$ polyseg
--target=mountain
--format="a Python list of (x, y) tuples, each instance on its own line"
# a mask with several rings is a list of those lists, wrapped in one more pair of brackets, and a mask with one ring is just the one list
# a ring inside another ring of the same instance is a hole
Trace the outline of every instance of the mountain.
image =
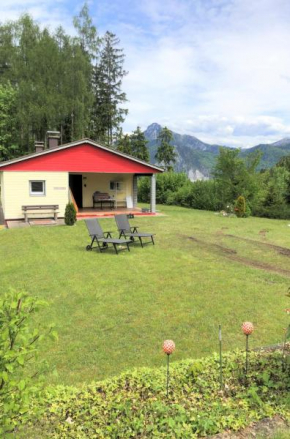
[[(177, 155), (177, 161), (174, 169), (179, 172), (186, 172), (188, 176), (192, 181), (210, 178), (211, 171), (215, 163), (216, 158), (219, 153), (220, 145), (206, 143), (193, 136), (180, 134), (173, 132), (173, 139), (172, 143), (175, 147)], [(272, 144), (262, 144), (241, 151), (241, 156), (244, 157), (258, 149), (262, 150), (263, 154), (259, 168), (267, 168), (271, 167), (277, 163), (281, 157), (290, 154), (290, 138), (286, 138)], [(157, 137), (162, 128), (158, 123), (152, 123), (144, 132), (145, 136), (148, 141), (148, 146), (150, 154), (150, 159), (151, 163), (156, 163), (155, 156), (157, 149)]]
[(272, 167), (283, 157), (290, 154), (290, 138), (285, 138), (279, 141), (269, 144), (260, 144), (251, 148), (242, 150), (240, 155), (243, 157), (247, 156), (248, 154), (257, 150), (261, 150), (263, 154), (259, 165), (257, 169), (264, 169)]

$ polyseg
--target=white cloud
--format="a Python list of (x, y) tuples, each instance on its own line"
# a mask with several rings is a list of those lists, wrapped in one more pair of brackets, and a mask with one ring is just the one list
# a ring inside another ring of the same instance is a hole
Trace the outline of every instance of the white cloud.
[[(165, 124), (176, 131), (192, 134), (212, 143), (246, 146), (273, 141), (289, 135), (290, 117), (289, 106), (290, 84), (290, 53), (289, 49), (290, 31), (290, 0), (182, 0), (145, 0), (141, 2), (134, 0), (90, 0), (89, 5), (96, 25), (102, 32), (109, 29), (119, 36), (126, 55), (125, 67), (130, 73), (124, 80), (123, 87), (127, 94), (129, 112), (124, 129), (131, 132), (138, 125), (144, 128), (153, 121)], [(40, 22), (52, 27), (62, 23), (68, 32), (72, 32), (72, 16), (77, 14), (82, 5), (82, 0), (72, 4), (65, 0), (54, 2), (50, 0), (2, 0), (0, 6), (1, 20), (15, 19), (18, 12), (28, 11)]]

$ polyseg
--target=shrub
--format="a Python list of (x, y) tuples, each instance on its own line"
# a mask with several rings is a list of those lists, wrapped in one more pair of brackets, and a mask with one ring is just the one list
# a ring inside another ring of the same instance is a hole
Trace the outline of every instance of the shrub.
[(124, 373), (118, 377), (84, 386), (80, 389), (61, 387), (55, 388), (53, 393), (48, 393), (45, 405), (45, 412), (42, 417), (42, 430), (48, 437), (61, 438), (129, 438), (136, 437), (149, 438), (153, 437), (166, 438), (195, 438), (216, 434), (225, 430), (238, 430), (262, 418), (278, 415), (289, 417), (289, 370), (283, 369), (282, 352), (266, 353), (250, 353), (249, 387), (244, 387), (244, 358), (241, 352), (224, 354), (224, 380), (226, 387), (225, 392), (220, 392), (218, 360), (217, 355), (197, 360), (187, 360), (171, 364), (169, 398), (166, 399), (165, 368), (153, 369), (142, 369)]
[(244, 197), (243, 196), (239, 196), (236, 201), (235, 204), (235, 209), (236, 216), (240, 218), (245, 217), (246, 207), (246, 202)]
[[(37, 350), (37, 345), (45, 335), (40, 334), (38, 330), (30, 328), (30, 321), (32, 316), (45, 302), (29, 298), (24, 292), (18, 293), (12, 291), (4, 296), (0, 301), (0, 437), (5, 437), (19, 425), (27, 422), (31, 416), (28, 412), (29, 408), (30, 400), (32, 396), (39, 398), (39, 371), (35, 370), (35, 361)], [(52, 336), (56, 336), (56, 332), (50, 331)]]
[(71, 226), (75, 224), (76, 220), (76, 210), (73, 203), (69, 203), (66, 205), (65, 214), (65, 224)]

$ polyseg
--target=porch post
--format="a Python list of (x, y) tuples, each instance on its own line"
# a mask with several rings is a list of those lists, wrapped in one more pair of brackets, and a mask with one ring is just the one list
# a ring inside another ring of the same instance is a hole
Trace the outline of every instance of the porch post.
[(133, 177), (133, 207), (134, 209), (137, 205), (137, 200), (138, 190), (137, 181), (137, 177), (135, 174)]
[(151, 179), (151, 186), (150, 207), (151, 213), (155, 213), (156, 211), (156, 178), (155, 174), (152, 174)]

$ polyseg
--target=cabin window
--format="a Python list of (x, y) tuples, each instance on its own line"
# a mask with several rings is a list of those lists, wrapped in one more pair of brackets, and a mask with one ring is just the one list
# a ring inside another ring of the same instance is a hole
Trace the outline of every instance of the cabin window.
[(113, 191), (120, 191), (121, 189), (121, 182), (115, 181), (110, 181), (110, 190)]
[(29, 183), (29, 187), (30, 195), (33, 196), (45, 196), (45, 181), (36, 180), (34, 181), (30, 181)]

